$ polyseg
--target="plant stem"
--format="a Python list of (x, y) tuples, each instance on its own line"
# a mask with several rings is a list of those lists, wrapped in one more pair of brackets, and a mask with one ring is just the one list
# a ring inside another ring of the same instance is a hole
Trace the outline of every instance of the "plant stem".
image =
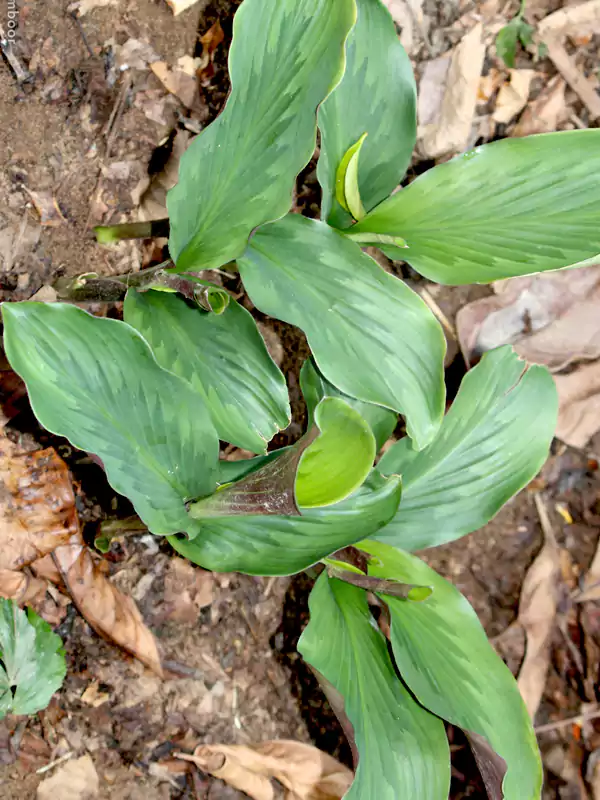
[(105, 244), (116, 242), (121, 240), (143, 238), (165, 237), (169, 236), (170, 229), (169, 218), (164, 219), (130, 223), (126, 223), (109, 226), (96, 226), (94, 229), (98, 243)]
[[(207, 298), (207, 287), (192, 279), (192, 275), (197, 278), (200, 273), (190, 273), (190, 279), (187, 279), (185, 274), (175, 274), (166, 271), (173, 263), (169, 260), (158, 265), (138, 272), (112, 276), (103, 276), (96, 273), (86, 273), (70, 278), (60, 278), (53, 285), (60, 299), (75, 302), (112, 302), (122, 300), (129, 288), (135, 288), (141, 291), (157, 288), (167, 289), (180, 293), (185, 297), (197, 303), (206, 310), (212, 310)], [(231, 269), (234, 265), (228, 263), (227, 267)]]

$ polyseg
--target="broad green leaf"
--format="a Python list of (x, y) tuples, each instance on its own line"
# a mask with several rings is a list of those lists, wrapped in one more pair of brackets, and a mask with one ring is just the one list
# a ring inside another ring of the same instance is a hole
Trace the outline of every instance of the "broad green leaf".
[(405, 439), (392, 446), (376, 466), (384, 474), (401, 474), (403, 478), (403, 500), (398, 512), (392, 523), (378, 533), (376, 538), (407, 550), (416, 550), (445, 543), (475, 530), (487, 523), (507, 501), (537, 474), (547, 457), (557, 418), (557, 395), (553, 379), (545, 368), (533, 365), (528, 370), (509, 345), (486, 353), (480, 364), (468, 372), (436, 438), (426, 449), (416, 453)]
[(218, 267), (242, 254), (252, 230), (259, 225), (283, 216), (290, 209), (295, 178), (312, 156), (316, 139), (316, 112), (319, 105), (339, 81), (343, 73), (345, 40), (355, 21), (356, 12), (354, 0), (244, 0), (234, 19), (234, 33), (229, 62), (232, 91), (223, 113), (195, 139), (181, 160), (179, 184), (169, 192), (167, 202), (171, 226), (169, 249), (179, 272)]
[(321, 400), (314, 413), (314, 421), (320, 432), (317, 438), (303, 453), (299, 465), (296, 480), (296, 496), (298, 504), (306, 508), (332, 505), (346, 498), (362, 484), (371, 470), (376, 453), (375, 439), (368, 424), (357, 411), (338, 397), (328, 397)]
[(389, 655), (386, 642), (371, 616), (364, 591), (339, 580), (329, 578), (324, 574), (318, 578), (309, 600), (310, 621), (298, 644), (299, 653), (343, 696), (346, 714), (353, 727), (359, 758), (355, 781), (343, 800), (396, 800), (401, 797), (413, 800), (447, 800), (450, 786), (450, 761), (448, 744), (442, 721), (417, 704), (396, 674)]
[(318, 120), (321, 133), (321, 149), (317, 169), (318, 178), (323, 190), (322, 219), (339, 228), (346, 228), (353, 219), (336, 197), (336, 177), (338, 168), (347, 152), (364, 134), (368, 134), (361, 149), (358, 164), (358, 187), (362, 202), (368, 212), (386, 198), (399, 184), (410, 161), (416, 138), (416, 87), (410, 61), (400, 42), (390, 15), (380, 0), (357, 0), (358, 21), (348, 38), (346, 68), (343, 79), (319, 109)]
[(303, 365), (300, 374), (300, 382), (302, 393), (306, 402), (310, 425), (312, 421), (314, 410), (323, 397), (338, 397), (357, 411), (369, 425), (375, 437), (377, 450), (379, 450), (392, 434), (397, 424), (397, 414), (389, 409), (370, 403), (363, 402), (343, 393), (326, 379), (318, 370), (312, 359), (308, 359)]
[(265, 313), (300, 327), (305, 333), (316, 363), (325, 377), (343, 392), (364, 401), (375, 403), (405, 415), (409, 434), (421, 449), (433, 438), (442, 418), (445, 392), (443, 373), (445, 339), (438, 323), (422, 300), (401, 281), (383, 270), (355, 244), (327, 225), (298, 215), (289, 215), (283, 219), (258, 229), (238, 266), (247, 291), (255, 305)]
[(202, 399), (187, 383), (159, 366), (145, 340), (130, 326), (120, 321), (96, 318), (73, 305), (27, 302), (15, 304), (3, 303), (4, 340), (7, 356), (13, 368), (25, 381), (35, 416), (48, 431), (67, 437), (77, 448), (97, 454), (103, 462), (109, 481), (115, 490), (130, 499), (139, 515), (153, 533), (166, 534), (181, 531), (187, 520), (184, 501), (213, 493), (216, 483), (218, 452), (218, 438)]
[(188, 304), (182, 296), (151, 291), (141, 293), (130, 289), (125, 300), (124, 319), (144, 336), (161, 366), (188, 381), (203, 399), (220, 439), (254, 452), (264, 452), (268, 441), (291, 421), (285, 378), (271, 358), (251, 314), (233, 300), (220, 314), (203, 311)]
[(170, 542), (177, 551), (192, 561), (210, 570), (222, 572), (235, 571), (258, 575), (289, 575), (311, 566), (322, 558), (375, 532), (393, 517), (400, 501), (401, 485), (399, 477), (384, 479), (373, 471), (359, 490), (340, 503), (324, 508), (300, 510), (302, 516), (236, 516), (208, 517), (203, 520), (190, 520), (186, 529), (191, 540), (170, 536)]
[(402, 237), (408, 246), (399, 255), (417, 271), (436, 282), (453, 285), (490, 282), (499, 279), (573, 266), (600, 254), (600, 130), (591, 129), (538, 135), (517, 139), (507, 139), (482, 146), (435, 167), (383, 203), (352, 229), (352, 234), (368, 232)]
[(412, 603), (388, 596), (382, 596), (391, 612), (391, 640), (395, 661), (405, 682), (420, 703), (435, 714), (470, 733), (483, 736), (492, 748), (507, 764), (503, 783), (504, 800), (540, 800), (542, 769), (534, 731), (528, 714), (512, 674), (491, 646), (475, 612), (458, 590), (416, 557), (384, 545), (368, 542), (360, 547), (376, 557), (369, 567), (369, 575), (432, 585), (433, 593), (421, 603)]
[(55, 691), (60, 688), (66, 673), (66, 665), (61, 638), (54, 633), (48, 624), (31, 610), (26, 613), (9, 600), (0, 598), (0, 719), (7, 713), (21, 715), (30, 715), (47, 707)]

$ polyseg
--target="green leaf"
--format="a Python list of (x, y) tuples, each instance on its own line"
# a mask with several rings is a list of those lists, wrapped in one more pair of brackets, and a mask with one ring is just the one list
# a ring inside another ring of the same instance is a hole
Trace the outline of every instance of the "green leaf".
[(335, 196), (342, 208), (350, 213), (355, 220), (361, 220), (366, 214), (360, 195), (358, 183), (358, 170), (360, 151), (368, 134), (364, 133), (359, 139), (345, 154), (336, 172), (336, 183)]
[(386, 642), (371, 616), (364, 591), (323, 574), (318, 579), (309, 599), (310, 621), (298, 644), (299, 653), (344, 697), (346, 714), (352, 724), (359, 757), (355, 781), (343, 800), (396, 800), (400, 797), (415, 800), (447, 800), (450, 786), (450, 756), (443, 723), (416, 703), (396, 674), (389, 656)]
[(321, 150), (317, 168), (318, 178), (323, 190), (322, 218), (339, 229), (351, 224), (351, 217), (336, 198), (336, 177), (338, 168), (349, 149), (367, 132), (368, 136), (361, 150), (358, 168), (358, 187), (365, 209), (371, 210), (391, 193), (400, 182), (410, 161), (416, 138), (416, 87), (410, 61), (400, 42), (390, 15), (379, 0), (357, 0), (358, 20), (348, 39), (346, 69), (342, 81), (319, 109), (318, 119), (321, 136)]
[(371, 470), (376, 453), (375, 439), (368, 424), (357, 411), (338, 397), (328, 397), (321, 400), (314, 413), (314, 421), (321, 434), (304, 452), (299, 464), (296, 480), (296, 497), (299, 505), (306, 508), (332, 505), (346, 498), (362, 484)]
[(315, 148), (317, 107), (337, 84), (343, 74), (345, 40), (355, 21), (355, 0), (249, 0), (245, 0), (235, 15), (233, 40), (229, 60), (232, 91), (223, 113), (195, 139), (181, 160), (179, 184), (169, 192), (167, 202), (171, 226), (169, 249), (179, 272), (218, 267), (242, 254), (252, 230), (259, 225), (283, 216), (290, 209), (295, 178), (311, 157)]
[(187, 531), (192, 540), (170, 537), (169, 541), (178, 552), (192, 561), (210, 570), (222, 572), (234, 571), (258, 575), (289, 575), (315, 564), (322, 558), (375, 532), (393, 517), (400, 501), (401, 485), (399, 477), (385, 479), (373, 471), (362, 486), (350, 497), (335, 505), (324, 508), (301, 510), (301, 516), (236, 516), (208, 517), (202, 520), (189, 520)]
[(124, 319), (141, 333), (150, 345), (159, 364), (190, 383), (203, 399), (220, 439), (254, 452), (264, 452), (268, 441), (290, 423), (290, 411), (285, 378), (271, 358), (251, 314), (233, 300), (218, 314), (203, 311), (188, 304), (182, 296), (151, 291), (141, 293), (130, 289), (125, 300)]
[(369, 575), (431, 585), (434, 589), (429, 598), (420, 603), (411, 603), (388, 596), (382, 596), (391, 612), (391, 640), (395, 661), (404, 680), (419, 702), (435, 714), (470, 733), (483, 736), (492, 748), (507, 764), (503, 783), (504, 800), (539, 800), (542, 780), (541, 762), (532, 725), (513, 676), (491, 646), (475, 612), (458, 590), (417, 558), (384, 545), (368, 542), (360, 547), (377, 558), (369, 565)]
[(486, 353), (480, 364), (468, 372), (436, 438), (426, 449), (416, 453), (405, 438), (393, 446), (382, 456), (377, 468), (384, 474), (401, 474), (403, 478), (403, 501), (393, 522), (378, 533), (376, 538), (407, 550), (417, 550), (445, 543), (478, 529), (489, 521), (508, 500), (534, 477), (545, 462), (556, 424), (558, 402), (554, 380), (545, 368), (534, 365), (525, 371), (525, 366), (508, 345)]
[(312, 421), (314, 410), (323, 397), (338, 397), (357, 411), (369, 425), (375, 437), (377, 450), (379, 450), (392, 434), (397, 424), (397, 414), (389, 409), (370, 403), (360, 401), (345, 394), (327, 380), (319, 371), (311, 358), (303, 363), (300, 374), (300, 382), (302, 393), (306, 402), (310, 425)]
[(408, 432), (418, 447), (423, 447), (432, 439), (441, 421), (444, 403), (443, 365), (445, 341), (441, 328), (423, 301), (401, 281), (383, 270), (355, 244), (326, 224), (296, 215), (289, 215), (283, 219), (258, 229), (238, 266), (247, 291), (255, 305), (265, 313), (300, 327), (305, 333), (317, 365), (327, 379), (345, 393), (364, 401), (375, 403), (405, 414)]
[(368, 232), (402, 237), (407, 245), (400, 256), (417, 271), (436, 282), (453, 285), (480, 283), (576, 265), (600, 254), (600, 130), (590, 129), (538, 135), (517, 139), (507, 139), (482, 146), (435, 167), (383, 203), (352, 229), (352, 234)]
[(496, 52), (499, 58), (503, 60), (506, 66), (513, 69), (515, 65), (516, 51), (517, 45), (519, 38), (519, 19), (513, 19), (510, 23), (502, 28), (498, 33), (496, 39)]
[(21, 715), (30, 715), (47, 707), (53, 695), (61, 686), (66, 673), (66, 665), (60, 637), (54, 633), (48, 624), (31, 610), (26, 613), (9, 600), (0, 598), (0, 719), (7, 713)]
[(94, 453), (101, 458), (113, 489), (130, 499), (139, 515), (154, 534), (178, 533), (186, 522), (185, 500), (211, 494), (216, 486), (218, 438), (201, 397), (185, 381), (158, 366), (145, 340), (130, 326), (120, 321), (96, 318), (72, 305), (27, 302), (2, 305), (6, 354), (13, 368), (25, 381), (35, 415), (46, 429), (69, 439), (77, 448)]

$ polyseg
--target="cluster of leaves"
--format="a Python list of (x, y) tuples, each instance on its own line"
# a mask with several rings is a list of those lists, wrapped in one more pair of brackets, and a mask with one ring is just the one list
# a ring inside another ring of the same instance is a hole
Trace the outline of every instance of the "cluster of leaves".
[(30, 609), (27, 613), (20, 609), (11, 601), (0, 598), (0, 719), (9, 713), (20, 715), (29, 715), (46, 708), (54, 692), (60, 688), (66, 673), (66, 663), (60, 637), (53, 632), (48, 624)]
[[(510, 673), (494, 653), (468, 601), (409, 551), (457, 539), (481, 526), (539, 470), (547, 454), (556, 419), (556, 394), (550, 374), (538, 367), (525, 368), (509, 347), (491, 352), (466, 377), (446, 417), (443, 372), (445, 341), (440, 325), (416, 293), (363, 252), (360, 245), (373, 244), (432, 280), (457, 286), (577, 265), (599, 254), (600, 132), (591, 130), (496, 142), (436, 167), (393, 195), (407, 168), (416, 137), (414, 76), (389, 14), (379, 0), (244, 0), (235, 18), (230, 61), (232, 91), (223, 114), (194, 141), (182, 159), (179, 184), (169, 194), (171, 272), (210, 290), (208, 308), (200, 308), (177, 292), (128, 290), (123, 321), (95, 318), (73, 305), (4, 304), (5, 346), (11, 365), (24, 378), (37, 419), (48, 429), (101, 458), (113, 488), (129, 498), (152, 533), (168, 536), (177, 552), (211, 570), (285, 576), (326, 560), (311, 599), (311, 621), (299, 646), (305, 658), (319, 672), (332, 700), (349, 717), (361, 757), (350, 798), (444, 800), (449, 794), (449, 757), (442, 719), (466, 729), (494, 795), (515, 800), (539, 797), (541, 769), (532, 729)], [(259, 311), (303, 329), (313, 354), (302, 369), (301, 382), (310, 417), (306, 433), (296, 445), (266, 454), (268, 441), (291, 419), (285, 379), (270, 357), (251, 315), (218, 287), (206, 287), (200, 271), (236, 262), (246, 291)], [(289, 213), (294, 180), (314, 152), (317, 124), (322, 137), (317, 173), (323, 194), (321, 222)], [(392, 655), (372, 618), (365, 589), (373, 590), (390, 611)], [(219, 461), (220, 439), (259, 454), (255, 458), (234, 462)], [(374, 466), (375, 457), (396, 426), (401, 413), (408, 433)], [(330, 556), (352, 544), (363, 554), (358, 566)]]

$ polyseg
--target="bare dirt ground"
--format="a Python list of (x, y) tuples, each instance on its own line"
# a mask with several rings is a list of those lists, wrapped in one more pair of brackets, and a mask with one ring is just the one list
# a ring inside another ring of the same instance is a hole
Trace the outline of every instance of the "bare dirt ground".
[[(161, 261), (163, 242), (125, 243), (110, 249), (94, 244), (92, 225), (158, 214), (177, 150), (217, 114), (227, 95), (226, 57), (237, 0), (203, 0), (176, 18), (163, 0), (24, 1), (19, 6), (18, 60), (30, 77), (21, 82), (7, 63), (0, 64), (0, 293), (3, 299), (47, 298), (55, 279), (84, 272), (119, 274)], [(35, 798), (38, 785), (54, 771), (36, 772), (48, 764), (90, 754), (99, 780), (99, 797), (117, 800), (240, 798), (246, 796), (200, 772), (178, 773), (159, 764), (177, 750), (190, 750), (198, 743), (253, 743), (272, 738), (311, 742), (349, 764), (350, 755), (339, 725), (294, 648), (307, 617), (308, 576), (277, 580), (207, 573), (175, 559), (170, 548), (150, 535), (120, 533), (101, 562), (115, 585), (134, 598), (163, 652), (166, 676), (163, 681), (113, 644), (100, 639), (71, 605), (64, 607), (56, 628), (66, 644), (68, 677), (48, 710), (29, 720), (10, 718), (0, 724), (0, 798)], [(498, 649), (516, 674), (523, 660), (526, 639), (518, 617), (524, 580), (547, 538), (534, 497), (542, 491), (559, 554), (552, 589), (557, 608), (549, 623), (549, 673), (542, 672), (542, 700), (535, 718), (546, 768), (545, 799), (600, 799), (596, 767), (600, 750), (600, 726), (579, 716), (597, 711), (600, 644), (599, 601), (573, 601), (593, 560), (600, 532), (600, 437), (575, 449), (557, 441), (543, 473), (479, 533), (426, 553), (427, 560), (466, 594)], [(478, 24), (484, 24), (486, 48), (477, 80), (477, 99), (469, 115), (466, 146), (514, 134), (528, 114), (543, 131), (598, 124), (579, 97), (568, 88), (549, 59), (520, 51), (515, 71), (532, 71), (522, 105), (507, 118), (498, 91), (513, 78), (493, 54), (493, 36), (515, 11), (517, 4), (446, 2), (413, 3), (413, 17), (396, 19), (424, 89), (428, 64), (453, 52)], [(73, 471), (86, 542), (92, 545), (101, 520), (127, 518), (132, 510), (109, 489), (99, 468), (64, 442), (39, 430), (22, 396), (4, 381), (1, 398), (15, 404), (9, 425), (15, 434), (31, 436), (40, 447), (55, 446)], [(308, 350), (299, 332), (256, 314), (275, 356), (281, 353), (294, 407), (294, 423), (274, 444), (287, 444), (300, 434), (304, 413), (298, 388), (298, 369)], [(419, 292), (425, 286), (454, 331), (457, 312), (470, 301), (491, 295), (491, 289), (432, 287), (406, 268), (386, 262), (384, 266), (405, 276)], [(149, 65), (161, 60), (177, 71), (179, 59), (203, 54), (202, 38), (218, 22), (224, 32), (200, 78), (177, 72), (178, 92), (169, 93)], [(452, 799), (485, 797), (469, 751), (457, 733), (452, 733), (454, 748)], [(582, 31), (567, 42), (570, 54), (591, 81), (597, 69), (598, 37)], [(319, 204), (313, 163), (299, 178), (296, 208), (314, 215)], [(448, 383), (452, 394), (466, 369), (455, 334), (449, 333)], [(409, 179), (444, 158), (423, 136)], [(534, 24), (562, 4), (530, 2)], [(119, 306), (91, 308), (96, 313), (119, 314)], [(554, 95), (552, 110), (542, 102), (549, 86)], [(542, 597), (534, 609), (542, 618), (547, 605)]]

